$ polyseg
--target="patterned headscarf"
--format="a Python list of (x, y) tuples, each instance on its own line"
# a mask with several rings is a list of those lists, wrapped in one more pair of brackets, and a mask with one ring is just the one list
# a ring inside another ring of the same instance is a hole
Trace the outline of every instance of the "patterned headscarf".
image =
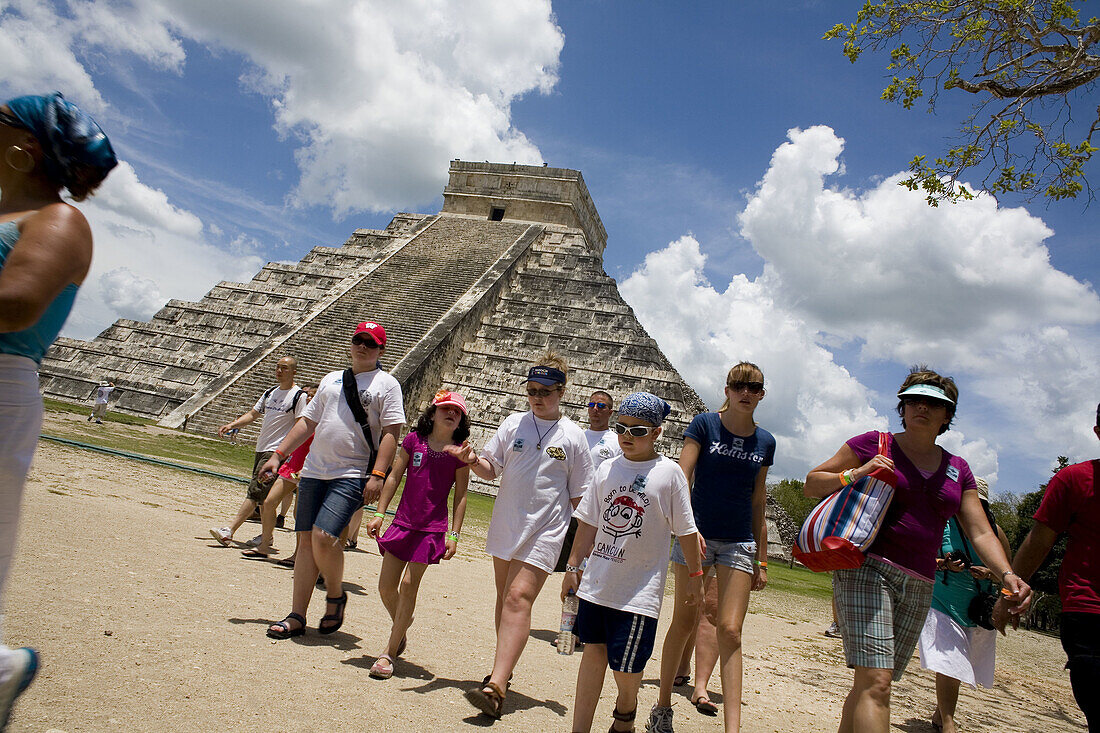
[(628, 395), (623, 399), (618, 409), (619, 416), (633, 417), (644, 421), (654, 426), (660, 426), (671, 411), (671, 406), (662, 399), (648, 392), (636, 392)]
[(72, 190), (72, 185), (95, 188), (118, 163), (109, 140), (94, 119), (73, 104), (65, 100), (59, 91), (49, 95), (32, 95), (15, 98), (5, 102), (13, 115), (37, 138), (45, 154), (46, 173), (51, 179)]

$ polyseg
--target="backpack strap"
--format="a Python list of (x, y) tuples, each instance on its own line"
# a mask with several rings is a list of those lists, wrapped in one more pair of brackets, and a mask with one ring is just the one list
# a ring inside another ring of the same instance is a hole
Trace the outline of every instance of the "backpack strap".
[(271, 387), (263, 393), (260, 400), (261, 406), (261, 414), (264, 414), (266, 411), (266, 401), (276, 388), (277, 387)]
[(359, 424), (370, 450), (370, 457), (368, 470), (373, 470), (376, 457), (376, 450), (367, 415), (359, 398), (355, 375), (349, 367), (342, 373), (342, 390), (344, 398), (350, 409), (355, 420)]
[(293, 413), (295, 410), (297, 404), (301, 398), (305, 393), (304, 389), (299, 388), (295, 394), (292, 400), (292, 404), (290, 412)]

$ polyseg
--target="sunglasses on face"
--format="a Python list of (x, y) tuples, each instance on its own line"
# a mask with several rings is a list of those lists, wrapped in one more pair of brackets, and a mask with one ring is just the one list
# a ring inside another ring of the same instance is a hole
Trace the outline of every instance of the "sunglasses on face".
[(610, 428), (619, 435), (628, 434), (633, 437), (643, 437), (648, 435), (659, 428), (655, 427), (641, 426), (626, 426), (620, 423), (616, 422)]
[(549, 389), (531, 388), (527, 388), (527, 396), (534, 397), (544, 398), (549, 396), (557, 391), (557, 388)]
[(352, 343), (355, 345), (364, 346), (369, 349), (380, 348), (380, 344), (371, 339), (358, 336), (352, 339)]
[(602, 402), (589, 402), (587, 405), (588, 408), (604, 409), (609, 407), (608, 403)]
[(758, 394), (764, 391), (764, 383), (761, 381), (738, 381), (727, 384), (727, 386), (731, 391), (738, 392), (745, 390), (753, 394)]

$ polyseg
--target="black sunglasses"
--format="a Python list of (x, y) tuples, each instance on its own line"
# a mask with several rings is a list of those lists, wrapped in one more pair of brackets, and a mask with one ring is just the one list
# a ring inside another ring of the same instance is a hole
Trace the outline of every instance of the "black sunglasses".
[(609, 407), (609, 404), (604, 402), (588, 402), (587, 407), (589, 408), (604, 409)]
[(728, 388), (735, 392), (739, 392), (743, 390), (747, 390), (753, 394), (757, 394), (763, 392), (764, 388), (764, 383), (761, 381), (738, 381), (727, 384)]
[(557, 391), (558, 391), (558, 388), (549, 389), (527, 388), (527, 396), (534, 397), (545, 398)]
[(646, 436), (658, 429), (657, 427), (639, 426), (626, 426), (616, 422), (610, 428), (619, 435), (628, 434), (634, 437), (641, 437)]
[(360, 336), (357, 336), (352, 339), (352, 344), (364, 346), (370, 349), (376, 348), (380, 348), (380, 344), (371, 339)]

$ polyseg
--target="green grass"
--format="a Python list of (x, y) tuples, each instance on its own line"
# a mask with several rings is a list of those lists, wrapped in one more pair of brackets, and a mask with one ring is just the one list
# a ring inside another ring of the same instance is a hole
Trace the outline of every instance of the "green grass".
[[(44, 406), (47, 411), (71, 413), (84, 415), (86, 418), (91, 412), (91, 406), (67, 402), (49, 398), (43, 398)], [(115, 412), (109, 410), (103, 422), (113, 422), (131, 425), (155, 425), (157, 421), (146, 418)]]
[(812, 598), (830, 601), (833, 595), (831, 577), (830, 573), (817, 573), (801, 567), (790, 567), (778, 561), (771, 561), (768, 565), (768, 589), (772, 590), (800, 595)]

